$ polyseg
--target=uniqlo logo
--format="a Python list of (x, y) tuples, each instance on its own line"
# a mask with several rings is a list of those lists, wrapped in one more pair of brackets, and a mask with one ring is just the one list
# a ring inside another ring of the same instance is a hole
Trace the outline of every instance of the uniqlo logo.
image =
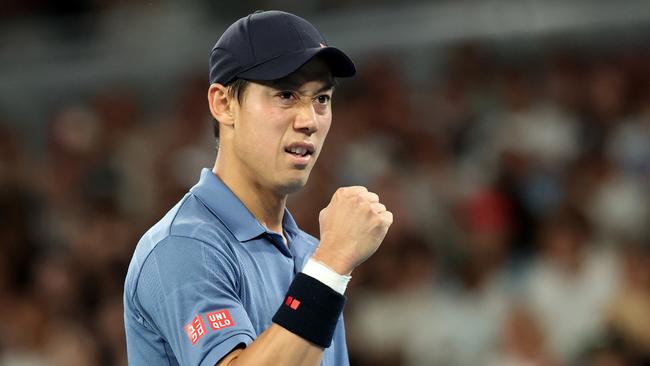
[(285, 305), (289, 306), (291, 309), (295, 310), (299, 307), (301, 302), (291, 296), (288, 296), (285, 302)]
[(190, 323), (184, 326), (184, 330), (185, 330), (190, 340), (192, 345), (195, 345), (198, 341), (202, 337), (206, 334), (206, 329), (203, 320), (200, 315), (197, 315)]
[(212, 312), (206, 314), (211, 330), (218, 330), (229, 327), (233, 326), (234, 322), (228, 310), (224, 309), (225, 310), (220, 310)]

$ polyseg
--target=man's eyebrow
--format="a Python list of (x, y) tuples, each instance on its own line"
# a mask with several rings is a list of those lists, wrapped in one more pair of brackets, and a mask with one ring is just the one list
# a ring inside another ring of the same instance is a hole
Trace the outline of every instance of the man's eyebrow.
[(331, 80), (328, 80), (322, 87), (317, 90), (316, 95), (325, 91), (332, 90), (335, 88), (335, 82)]
[[(271, 83), (271, 87), (277, 90), (288, 90), (299, 91), (303, 84), (299, 82), (291, 80), (282, 80)], [(315, 94), (318, 94), (328, 90), (334, 89), (336, 84), (333, 80), (327, 80), (322, 87), (317, 90)]]

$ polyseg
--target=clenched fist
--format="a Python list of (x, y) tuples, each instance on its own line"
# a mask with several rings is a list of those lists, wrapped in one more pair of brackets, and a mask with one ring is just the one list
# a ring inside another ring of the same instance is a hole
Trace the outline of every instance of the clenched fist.
[(322, 262), (341, 274), (347, 274), (367, 259), (377, 250), (384, 238), (393, 220), (393, 216), (379, 200), (378, 195), (361, 186), (338, 188), (327, 207), (322, 210), (319, 217), (321, 241), (312, 258)]

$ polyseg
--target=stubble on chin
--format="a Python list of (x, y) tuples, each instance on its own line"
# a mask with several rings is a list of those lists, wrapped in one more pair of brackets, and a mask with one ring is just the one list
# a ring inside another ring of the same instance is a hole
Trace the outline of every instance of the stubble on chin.
[(276, 190), (277, 194), (286, 196), (297, 192), (301, 190), (307, 183), (309, 178), (309, 173), (307, 176), (301, 179), (299, 178), (288, 180), (282, 183)]

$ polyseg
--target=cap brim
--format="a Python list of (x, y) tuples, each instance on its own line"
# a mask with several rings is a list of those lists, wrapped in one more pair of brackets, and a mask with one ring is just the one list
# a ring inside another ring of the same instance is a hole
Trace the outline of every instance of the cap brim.
[(312, 48), (293, 53), (280, 56), (254, 66), (249, 69), (238, 74), (237, 77), (250, 80), (263, 80), (267, 81), (280, 79), (292, 73), (318, 55), (329, 67), (333, 77), (350, 77), (356, 74), (356, 68), (352, 60), (342, 51), (334, 47), (322, 47), (320, 48)]

